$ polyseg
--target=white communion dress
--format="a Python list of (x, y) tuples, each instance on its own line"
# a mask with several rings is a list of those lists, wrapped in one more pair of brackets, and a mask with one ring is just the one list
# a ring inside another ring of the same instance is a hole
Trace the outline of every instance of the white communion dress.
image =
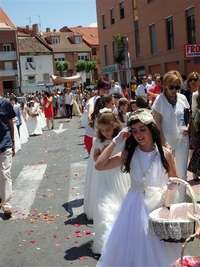
[[(30, 116), (28, 116), (27, 124), (27, 128), (28, 130), (29, 136), (34, 135), (39, 135), (43, 133), (39, 122), (38, 116), (34, 117)], [(36, 112), (35, 107), (30, 107), (29, 110), (29, 112), (33, 114), (34, 113)]]
[(20, 140), (21, 144), (25, 144), (28, 140), (29, 134), (28, 135), (28, 131), (23, 115), (22, 118), (22, 123), (20, 127)]
[(93, 143), (90, 154), (89, 158), (88, 163), (85, 180), (84, 189), (84, 212), (89, 220), (93, 220), (93, 216), (94, 198), (94, 178), (95, 174), (97, 171), (95, 168), (94, 163), (95, 165), (94, 158), (94, 143), (96, 138), (93, 138)]
[[(96, 171), (94, 178), (94, 219), (93, 217), (94, 223), (94, 234), (95, 232), (92, 251), (96, 253), (100, 254), (103, 245), (105, 241), (105, 234), (110, 228), (122, 203), (123, 200), (127, 193), (130, 188), (130, 178), (129, 174), (123, 173), (121, 170), (121, 166), (108, 170), (104, 171)], [(94, 147), (100, 149), (101, 152), (104, 147), (108, 145), (113, 140), (106, 140), (102, 143), (97, 137), (94, 143)], [(116, 145), (113, 151), (112, 156), (119, 152), (123, 151), (125, 142), (121, 143), (123, 144)]]
[(111, 230), (107, 235), (107, 240), (102, 250), (101, 258), (97, 264), (98, 267), (112, 267), (117, 266), (130, 267), (143, 267), (147, 266), (156, 267), (161, 266), (166, 267), (170, 267), (173, 261), (179, 258), (181, 254), (181, 243), (170, 243), (161, 241), (156, 237), (150, 235), (148, 231), (148, 223), (149, 213), (153, 210), (162, 205), (163, 197), (162, 193), (166, 185), (168, 179), (168, 175), (161, 162), (160, 155), (156, 147), (152, 152), (143, 152), (137, 146), (131, 160), (130, 167), (131, 188), (124, 199), (120, 210)]
[(21, 144), (19, 135), (17, 127), (15, 124), (16, 123), (13, 123), (14, 127), (14, 133), (15, 147), (15, 153), (19, 152), (21, 149)]

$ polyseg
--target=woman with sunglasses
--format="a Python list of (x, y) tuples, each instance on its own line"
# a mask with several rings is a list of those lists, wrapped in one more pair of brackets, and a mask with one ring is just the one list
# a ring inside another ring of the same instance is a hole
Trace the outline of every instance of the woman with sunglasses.
[(199, 182), (200, 180), (199, 178), (200, 174), (200, 120), (199, 122), (200, 116), (200, 74), (197, 72), (193, 72), (188, 75), (187, 81), (187, 85), (189, 89), (190, 93), (191, 105), (192, 114), (190, 124), (190, 159), (191, 159), (188, 167), (188, 171), (192, 172), (193, 180), (195, 182)]
[[(163, 82), (163, 91), (156, 99), (152, 107), (155, 117), (156, 124), (160, 132), (162, 141), (162, 145), (167, 148), (171, 149), (175, 157), (178, 176), (181, 179), (186, 180), (187, 176), (187, 167), (189, 148), (189, 143), (188, 130), (189, 126), (188, 122), (184, 131), (180, 131), (181, 120), (184, 116), (184, 110), (189, 108), (189, 104), (185, 96), (179, 93), (181, 87), (182, 81), (182, 77), (178, 71), (173, 70), (168, 72), (164, 75)], [(180, 185), (178, 191), (179, 189), (179, 197), (178, 202), (185, 202), (186, 191), (184, 186)]]

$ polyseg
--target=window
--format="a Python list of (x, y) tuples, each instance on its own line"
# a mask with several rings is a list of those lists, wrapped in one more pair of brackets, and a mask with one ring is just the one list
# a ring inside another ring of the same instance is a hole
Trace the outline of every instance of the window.
[(123, 2), (119, 3), (120, 17), (120, 19), (123, 19), (125, 17), (124, 10), (124, 2), (122, 1)]
[(82, 37), (75, 37), (75, 44), (82, 44)]
[(97, 49), (96, 48), (92, 48), (92, 55), (97, 55)]
[(113, 8), (110, 10), (110, 14), (111, 24), (114, 24), (115, 23), (114, 12), (114, 8)]
[(151, 54), (155, 54), (157, 53), (156, 38), (156, 29), (155, 24), (151, 24), (153, 25), (150, 25), (150, 35), (151, 49)]
[(139, 29), (136, 29), (135, 32), (135, 45), (136, 57), (140, 57), (140, 46), (139, 33)]
[(194, 7), (193, 7), (186, 10), (187, 20), (187, 30), (188, 44), (194, 44), (196, 43), (196, 39), (195, 24), (195, 18)]
[(174, 39), (173, 24), (173, 18), (171, 17), (166, 19), (167, 34), (167, 38), (168, 50), (174, 49)]
[(36, 68), (35, 64), (34, 59), (33, 57), (27, 57), (26, 60), (26, 69), (31, 70), (35, 69)]
[(59, 44), (59, 38), (57, 37), (52, 37), (52, 44)]
[(35, 76), (34, 75), (32, 76), (28, 76), (28, 83), (35, 83)]
[(104, 46), (104, 51), (105, 61), (105, 65), (106, 65), (110, 64), (108, 62), (108, 48), (107, 44), (105, 45)]
[(102, 16), (102, 21), (103, 29), (107, 28), (106, 27), (106, 18), (104, 13)]
[(78, 61), (83, 60), (88, 61), (89, 59), (88, 60), (88, 56), (85, 52), (84, 54), (79, 54), (78, 57)]
[(3, 44), (3, 51), (6, 52), (11, 51), (11, 45), (9, 44)]
[(50, 75), (48, 73), (44, 73), (46, 74), (43, 74), (43, 79), (44, 83), (50, 83)]

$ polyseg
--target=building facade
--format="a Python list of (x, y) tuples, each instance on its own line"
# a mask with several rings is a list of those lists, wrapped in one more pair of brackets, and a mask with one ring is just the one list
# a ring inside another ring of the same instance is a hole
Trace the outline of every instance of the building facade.
[(0, 6), (0, 16), (1, 20), (0, 25), (0, 95), (4, 95), (8, 92), (17, 92), (18, 89), (20, 85), (20, 77), (19, 60), (18, 45), (17, 34), (17, 30), (13, 23), (12, 22), (7, 16), (4, 12)]
[[(188, 75), (192, 71), (200, 71), (200, 0), (194, 0), (175, 1), (151, 0), (112, 0), (108, 1), (104, 0), (96, 0), (99, 38), (100, 59), (101, 67), (101, 73), (111, 79), (121, 80), (121, 83), (130, 82), (130, 76), (134, 75), (139, 78), (144, 75), (159, 73), (163, 74), (168, 71), (173, 69), (178, 70), (182, 74)], [(114, 62), (113, 55), (115, 52), (115, 46), (113, 43), (113, 35), (119, 34), (124, 37), (125, 43), (124, 51), (125, 55), (124, 63), (120, 66)]]

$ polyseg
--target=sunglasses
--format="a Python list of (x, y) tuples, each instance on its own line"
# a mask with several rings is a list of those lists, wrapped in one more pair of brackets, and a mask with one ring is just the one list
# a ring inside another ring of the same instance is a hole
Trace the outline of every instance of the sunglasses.
[(195, 82), (199, 81), (198, 80), (198, 78), (190, 78), (189, 81), (190, 82), (194, 81)]
[(169, 88), (169, 90), (174, 90), (174, 89), (178, 90), (182, 87), (179, 85), (175, 86), (171, 85), (167, 88)]

